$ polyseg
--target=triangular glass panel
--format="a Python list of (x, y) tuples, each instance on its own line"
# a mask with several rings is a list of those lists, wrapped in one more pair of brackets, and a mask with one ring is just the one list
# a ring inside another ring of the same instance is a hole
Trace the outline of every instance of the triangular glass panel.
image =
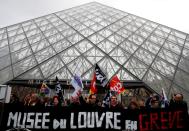
[(145, 75), (143, 79), (143, 83), (144, 82), (150, 87), (158, 93), (161, 93), (162, 88), (164, 88), (167, 92), (170, 87), (171, 83), (171, 82), (170, 80), (166, 78), (162, 75), (157, 72), (152, 70), (151, 68)]
[(93, 48), (89, 50), (85, 53), (83, 55), (94, 65), (95, 64), (105, 56), (104, 53), (103, 53), (98, 49), (95, 47), (93, 47)]
[(110, 78), (114, 76), (115, 75), (116, 75), (117, 70), (120, 69), (120, 66), (113, 61), (112, 62), (111, 58), (106, 58), (105, 56), (105, 58), (98, 62), (98, 64), (103, 72), (107, 75), (108, 78)]
[(23, 79), (34, 79), (38, 78), (39, 79), (43, 79), (43, 77), (42, 77), (38, 68), (35, 68), (23, 74), (16, 78)]
[(82, 75), (84, 73), (90, 68), (93, 66), (83, 57), (79, 57), (67, 65), (70, 70), (74, 76), (74, 74), (77, 74)]
[(66, 67), (63, 67), (63, 68), (59, 70), (55, 73), (50, 76), (49, 79), (55, 79), (57, 75), (58, 79), (67, 79), (69, 79), (67, 80), (71, 79), (72, 76)]
[(136, 80), (131, 74), (126, 71), (124, 70), (126, 69), (121, 69), (117, 74), (117, 75), (120, 80)]
[(114, 44), (108, 40), (103, 40), (105, 41), (100, 42), (97, 46), (106, 53), (108, 53), (117, 45)]
[(133, 57), (131, 58), (130, 58), (128, 62), (123, 66), (133, 74), (139, 78), (141, 79), (143, 75), (144, 75), (147, 70), (147, 66), (143, 63), (137, 59)]
[(61, 58), (64, 62), (66, 64), (70, 62), (79, 56), (81, 54), (73, 47), (72, 47), (68, 49), (59, 54)]
[(89, 42), (90, 41), (84, 40), (75, 45), (76, 48), (82, 53), (86, 52), (87, 51), (94, 46)]
[(117, 47), (114, 49), (113, 50), (110, 54), (111, 57), (122, 65), (129, 57), (131, 55), (119, 47)]
[(56, 56), (54, 57), (53, 57), (47, 61), (43, 63), (40, 67), (40, 69), (41, 69), (44, 76), (46, 79), (48, 77), (58, 70), (64, 66), (61, 60)]

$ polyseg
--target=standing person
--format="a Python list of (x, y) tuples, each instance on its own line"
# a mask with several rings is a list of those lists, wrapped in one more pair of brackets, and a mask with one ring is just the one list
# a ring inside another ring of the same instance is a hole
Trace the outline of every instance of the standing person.
[(170, 101), (169, 107), (173, 109), (177, 108), (181, 108), (187, 111), (188, 111), (188, 107), (186, 102), (184, 101), (183, 96), (181, 93), (177, 93), (176, 95), (175, 93)]
[(70, 100), (70, 104), (69, 107), (68, 105), (69, 109), (74, 110), (72, 109), (76, 109), (76, 110), (81, 108), (82, 107), (79, 99), (79, 96), (75, 96), (75, 97), (72, 96)]
[(145, 104), (145, 100), (142, 98), (138, 100), (138, 104), (140, 109), (146, 109)]
[(101, 106), (98, 105), (96, 95), (95, 94), (91, 94), (89, 97), (89, 101), (88, 102), (87, 107), (91, 109), (99, 109)]
[(130, 102), (128, 108), (128, 109), (132, 110), (139, 109), (139, 105), (138, 105), (137, 101), (133, 100), (131, 101)]
[(29, 100), (28, 106), (41, 106), (41, 103), (39, 98), (37, 94), (38, 93), (32, 93)]
[(156, 94), (151, 95), (147, 100), (146, 103), (146, 107), (147, 109), (156, 108), (160, 108), (160, 103), (161, 105), (160, 97)]
[(52, 100), (53, 103), (52, 103), (54, 107), (61, 107), (61, 103), (58, 96), (54, 96)]
[(114, 95), (113, 94), (110, 98), (110, 109), (115, 110), (119, 110), (123, 109), (123, 106), (117, 101), (117, 97)]

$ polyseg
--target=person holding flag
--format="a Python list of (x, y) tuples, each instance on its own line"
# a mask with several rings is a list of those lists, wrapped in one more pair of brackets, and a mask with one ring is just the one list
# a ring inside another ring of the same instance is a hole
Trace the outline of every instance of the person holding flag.
[(84, 87), (80, 76), (76, 74), (74, 74), (76, 75), (72, 78), (71, 83), (75, 90), (71, 96), (71, 104), (69, 106), (70, 109), (75, 109), (80, 108), (84, 105), (86, 105), (86, 103), (81, 94), (82, 94), (83, 89)]

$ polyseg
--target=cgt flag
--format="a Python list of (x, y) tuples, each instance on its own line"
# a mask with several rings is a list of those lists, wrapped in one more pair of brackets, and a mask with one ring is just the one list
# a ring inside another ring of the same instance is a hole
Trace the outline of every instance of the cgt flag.
[(63, 101), (64, 100), (62, 92), (63, 92), (63, 90), (61, 86), (57, 76), (56, 75), (56, 80), (55, 91), (58, 96), (60, 101)]
[(89, 94), (96, 94), (97, 93), (96, 82), (96, 73), (94, 73), (93, 78), (91, 82), (91, 84)]
[(122, 84), (116, 74), (111, 80), (110, 83), (110, 90), (113, 91), (117, 92), (117, 94), (123, 93), (125, 90), (123, 86), (122, 85)]
[(108, 81), (108, 80), (105, 74), (103, 73), (97, 63), (95, 69), (96, 78), (96, 82), (99, 83), (100, 83), (101, 86), (105, 87), (107, 85)]

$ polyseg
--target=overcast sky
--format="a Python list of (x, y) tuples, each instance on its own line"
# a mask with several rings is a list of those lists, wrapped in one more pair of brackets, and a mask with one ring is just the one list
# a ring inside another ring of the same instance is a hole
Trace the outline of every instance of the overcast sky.
[[(189, 33), (189, 0), (96, 0), (96, 2), (97, 2), (111, 6), (129, 13), (137, 15), (142, 17), (159, 23), (176, 29), (184, 32)], [(86, 3), (94, 1), (95, 0), (0, 0), (0, 28), (3, 27), (34, 18), (48, 14), (66, 9), (72, 7)]]

